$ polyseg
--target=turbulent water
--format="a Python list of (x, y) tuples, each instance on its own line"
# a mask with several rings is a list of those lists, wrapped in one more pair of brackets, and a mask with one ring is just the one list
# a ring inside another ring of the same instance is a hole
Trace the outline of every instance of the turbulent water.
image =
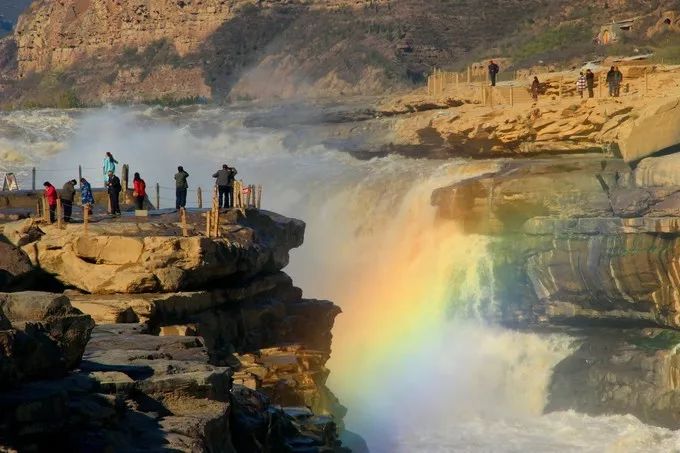
[[(657, 452), (680, 451), (680, 437), (675, 432), (648, 426), (630, 416), (591, 417), (571, 412), (542, 414), (552, 368), (576, 346), (566, 336), (523, 333), (493, 327), (494, 303), (489, 291), (490, 274), (485, 257), (485, 238), (461, 236), (451, 224), (436, 221), (429, 199), (432, 189), (496, 167), (494, 162), (480, 162), (412, 160), (396, 156), (362, 161), (327, 145), (325, 133), (312, 128), (247, 128), (242, 125), (252, 110), (197, 109), (175, 110), (147, 108), (72, 112), (52, 111), (16, 112), (0, 116), (0, 171), (15, 171), (23, 187), (30, 185), (30, 168), (36, 166), (38, 184), (47, 179), (59, 186), (76, 175), (80, 164), (86, 177), (99, 185), (102, 177), (100, 167), (104, 152), (109, 151), (144, 177), (148, 186), (161, 185), (161, 208), (173, 205), (173, 175), (177, 164), (188, 170), (191, 189), (211, 187), (211, 174), (224, 162), (237, 166), (241, 179), (264, 186), (263, 207), (305, 220), (308, 225), (304, 247), (294, 252), (288, 271), (308, 297), (330, 298), (344, 309), (335, 326), (329, 385), (347, 407), (346, 429), (364, 438), (372, 452), (565, 452)], [(189, 203), (195, 205), (195, 192), (190, 192)]]

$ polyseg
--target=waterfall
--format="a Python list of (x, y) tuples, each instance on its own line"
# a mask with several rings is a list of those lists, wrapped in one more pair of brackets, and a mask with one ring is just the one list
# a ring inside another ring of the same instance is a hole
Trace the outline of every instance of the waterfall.
[[(572, 340), (567, 336), (516, 332), (496, 327), (491, 322), (497, 309), (491, 289), (493, 274), (488, 254), (489, 238), (462, 235), (454, 224), (438, 220), (430, 203), (431, 190), (499, 168), (499, 161), (436, 161), (407, 159), (397, 156), (361, 161), (326, 145), (327, 133), (310, 127), (291, 129), (243, 128), (248, 111), (217, 108), (193, 108), (183, 110), (112, 108), (81, 112), (40, 111), (11, 113), (0, 116), (0, 130), (12, 132), (0, 140), (0, 152), (13, 157), (2, 161), (3, 169), (26, 175), (33, 164), (57, 185), (72, 177), (79, 163), (85, 168), (85, 176), (97, 182), (104, 152), (108, 151), (140, 173), (149, 186), (159, 181), (166, 206), (172, 203), (172, 176), (177, 165), (183, 165), (189, 173), (190, 189), (211, 187), (211, 175), (223, 162), (237, 167), (240, 177), (249, 183), (264, 184), (263, 207), (308, 222), (304, 247), (294, 252), (287, 271), (308, 296), (334, 300), (343, 310), (335, 326), (329, 384), (349, 410), (344, 425), (364, 438), (373, 452), (584, 451), (600, 452), (669, 451), (678, 444), (677, 434), (645, 425), (631, 416), (590, 417), (570, 412), (543, 415), (552, 368), (573, 350)], [(306, 143), (292, 148), (289, 143)]]

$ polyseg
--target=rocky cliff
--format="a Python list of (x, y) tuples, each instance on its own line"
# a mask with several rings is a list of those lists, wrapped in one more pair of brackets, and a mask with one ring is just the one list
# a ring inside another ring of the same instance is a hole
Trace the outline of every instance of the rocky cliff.
[(3, 290), (40, 284), (50, 278), (67, 288), (59, 293), (21, 292), (0, 293), (0, 445), (4, 448), (73, 451), (128, 451), (132, 449), (187, 451), (340, 451), (336, 427), (345, 411), (325, 384), (329, 371), (324, 367), (330, 356), (333, 323), (340, 310), (332, 302), (306, 299), (281, 270), (287, 264), (289, 250), (302, 244), (305, 223), (266, 212), (250, 210), (232, 211), (222, 217), (219, 238), (205, 238), (192, 228), (185, 232), (167, 214), (149, 222), (101, 222), (84, 231), (82, 225), (71, 224), (65, 229), (28, 220), (4, 224), (1, 248), (17, 260), (0, 260)]
[(634, 168), (620, 160), (585, 156), (536, 160), (529, 162), (507, 161), (488, 168), (488, 173), (437, 190), (432, 197), (441, 218), (457, 221), (467, 233), (488, 235), (491, 239), (488, 252), (492, 291), (487, 302), (491, 315), (508, 325), (521, 328), (555, 328), (572, 333), (581, 345), (574, 354), (555, 368), (548, 410), (574, 409), (592, 413), (632, 413), (647, 421), (677, 428), (680, 424), (673, 408), (680, 397), (677, 382), (677, 370), (680, 318), (678, 263), (680, 240), (679, 186), (676, 176), (678, 154), (644, 159)]
[[(536, 0), (438, 2), (373, 0), (355, 2), (310, 0), (283, 1), (155, 0), (140, 2), (135, 1), (73, 0), (61, 1), (35, 0), (20, 20), (12, 37), (1, 45), (4, 95), (26, 105), (96, 103), (104, 101), (172, 100), (201, 98), (320, 97), (344, 95), (378, 94), (421, 81), (433, 66), (462, 65), (482, 56), (510, 56), (529, 45), (519, 57), (574, 45), (582, 53), (594, 51), (591, 40), (600, 22), (607, 23), (617, 15), (633, 14), (647, 16), (652, 24), (659, 21), (661, 12), (675, 7), (671, 0), (657, 6), (637, 1), (607, 2), (607, 9), (593, 8), (590, 1), (545, 2)], [(543, 36), (546, 28), (563, 26), (580, 29), (575, 40)]]

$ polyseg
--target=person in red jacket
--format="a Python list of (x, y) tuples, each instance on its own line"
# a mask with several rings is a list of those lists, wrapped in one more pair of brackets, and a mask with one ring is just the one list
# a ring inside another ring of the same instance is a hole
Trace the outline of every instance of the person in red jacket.
[(56, 188), (52, 184), (48, 182), (44, 182), (43, 186), (45, 187), (44, 192), (44, 196), (47, 201), (48, 207), (49, 205), (50, 221), (52, 224), (56, 219), (56, 211), (58, 194)]
[(136, 210), (142, 210), (143, 208), (144, 202), (146, 195), (145, 191), (146, 187), (145, 181), (141, 178), (139, 172), (135, 172), (133, 179), (133, 194)]

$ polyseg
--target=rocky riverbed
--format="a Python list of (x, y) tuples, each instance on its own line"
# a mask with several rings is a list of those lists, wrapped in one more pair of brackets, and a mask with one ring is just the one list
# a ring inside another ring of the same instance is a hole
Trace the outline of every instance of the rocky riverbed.
[(324, 366), (330, 355), (333, 321), (340, 311), (332, 302), (306, 299), (281, 270), (288, 262), (288, 250), (302, 244), (305, 223), (263, 211), (232, 211), (222, 218), (220, 239), (182, 235), (167, 215), (141, 224), (129, 218), (116, 222), (101, 222), (84, 231), (82, 224), (71, 224), (62, 229), (28, 219), (3, 225), (2, 290), (51, 285), (61, 292), (20, 291), (0, 293), (0, 413), (0, 445), (19, 451), (58, 449), (65, 451), (341, 451), (336, 433), (345, 411), (325, 384), (329, 372)]

